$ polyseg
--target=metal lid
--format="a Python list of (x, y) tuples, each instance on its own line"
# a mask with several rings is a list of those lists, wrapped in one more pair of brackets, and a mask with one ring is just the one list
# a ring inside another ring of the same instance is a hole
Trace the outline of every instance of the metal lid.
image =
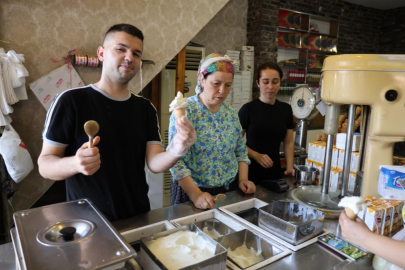
[(135, 254), (134, 250), (91, 203), (87, 199), (79, 200), (26, 210), (14, 213), (14, 219), (16, 226), (19, 243), (21, 244), (21, 253), (24, 259), (22, 269), (99, 269), (116, 265), (120, 267)]
[(328, 71), (398, 71), (405, 72), (405, 55), (387, 55), (365, 54), (352, 54), (348, 55), (339, 55), (326, 57), (324, 61), (322, 70), (323, 72)]

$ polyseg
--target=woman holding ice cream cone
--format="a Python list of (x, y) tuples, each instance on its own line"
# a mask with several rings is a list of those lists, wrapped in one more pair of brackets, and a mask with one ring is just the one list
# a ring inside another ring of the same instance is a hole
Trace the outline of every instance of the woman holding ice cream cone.
[[(187, 99), (187, 104), (185, 109), (186, 115), (197, 132), (197, 141), (182, 158), (170, 170), (172, 174), (171, 193), (171, 201), (173, 205), (191, 200), (197, 208), (205, 209), (215, 207), (214, 195), (237, 189), (238, 187), (245, 193), (255, 193), (255, 184), (248, 180), (248, 166), (250, 162), (242, 135), (242, 131), (237, 114), (232, 107), (223, 103), (231, 89), (233, 78), (235, 62), (225, 55), (211, 54), (201, 60), (197, 76), (196, 95)], [(169, 135), (170, 141), (176, 133), (175, 123), (176, 117), (174, 112), (170, 118)], [(176, 106), (184, 103), (183, 100), (176, 100), (171, 103)], [(183, 98), (179, 95), (178, 99)]]

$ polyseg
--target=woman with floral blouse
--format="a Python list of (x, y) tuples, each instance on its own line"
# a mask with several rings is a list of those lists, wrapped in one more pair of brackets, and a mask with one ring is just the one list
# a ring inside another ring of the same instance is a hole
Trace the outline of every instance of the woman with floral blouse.
[[(242, 130), (237, 114), (231, 106), (223, 103), (231, 89), (234, 72), (234, 62), (228, 56), (219, 54), (211, 54), (201, 60), (197, 76), (196, 95), (186, 99), (189, 105), (186, 109), (186, 115), (192, 124), (197, 133), (197, 141), (188, 151), (170, 170), (172, 175), (171, 192), (171, 204), (177, 204), (191, 200), (198, 209), (214, 208), (215, 202), (213, 195), (234, 190), (238, 187), (246, 194), (255, 193), (255, 184), (248, 180), (248, 166), (250, 162), (245, 142), (242, 136)], [(175, 123), (176, 119), (172, 113), (169, 129), (169, 142), (176, 133)]]

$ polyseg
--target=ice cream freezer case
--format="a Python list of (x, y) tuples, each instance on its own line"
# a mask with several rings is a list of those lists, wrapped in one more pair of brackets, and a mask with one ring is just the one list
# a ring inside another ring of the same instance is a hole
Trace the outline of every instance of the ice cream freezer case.
[[(204, 211), (195, 208), (191, 203), (187, 203), (153, 210), (129, 219), (114, 222), (113, 225), (119, 232), (124, 241), (130, 244), (135, 253), (127, 258), (124, 267), (121, 262), (117, 267), (113, 265), (89, 268), (89, 269), (141, 269), (142, 264), (147, 265), (145, 269), (170, 269), (150, 249), (150, 243), (179, 232), (193, 232), (198, 241), (204, 241), (212, 251), (212, 256), (199, 262), (180, 269), (226, 269), (265, 269), (330, 269), (334, 267), (341, 269), (372, 269), (370, 258), (355, 262), (350, 262), (343, 257), (328, 250), (315, 241), (310, 242), (295, 250), (278, 239), (276, 234), (270, 235), (253, 226), (234, 218), (232, 214), (237, 207), (247, 208), (251, 206), (256, 209), (265, 208), (274, 201), (284, 200), (289, 197), (289, 193), (274, 193), (257, 185), (257, 192), (253, 195), (245, 195), (238, 191), (228, 192), (225, 200), (217, 202), (216, 209)], [(23, 255), (7, 256), (13, 248), (13, 244), (0, 245), (0, 250), (5, 251), (0, 253), (0, 269), (18, 269), (18, 261)], [(337, 229), (337, 220), (325, 220), (323, 228), (338, 235)], [(237, 260), (241, 253), (248, 252), (251, 256), (245, 261)], [(82, 252), (96, 251), (100, 248), (87, 246)], [(181, 235), (176, 241), (190, 241)], [(59, 265), (56, 269), (65, 269)], [(311, 228), (306, 223), (305, 228)]]

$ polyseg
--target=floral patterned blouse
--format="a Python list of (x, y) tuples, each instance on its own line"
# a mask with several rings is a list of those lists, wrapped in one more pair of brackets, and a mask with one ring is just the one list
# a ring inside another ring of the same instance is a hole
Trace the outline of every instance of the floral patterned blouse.
[[(242, 136), (242, 130), (238, 116), (234, 109), (229, 105), (221, 104), (220, 109), (214, 114), (200, 102), (197, 95), (187, 98), (189, 104), (186, 110), (186, 115), (192, 124), (197, 133), (197, 139), (194, 145), (188, 151), (170, 170), (174, 180), (178, 181), (190, 175), (197, 186), (209, 188), (223, 186), (228, 187), (235, 177), (238, 171), (238, 162), (242, 161), (250, 165), (246, 144)], [(169, 135), (170, 142), (176, 133), (174, 113), (170, 116)]]

